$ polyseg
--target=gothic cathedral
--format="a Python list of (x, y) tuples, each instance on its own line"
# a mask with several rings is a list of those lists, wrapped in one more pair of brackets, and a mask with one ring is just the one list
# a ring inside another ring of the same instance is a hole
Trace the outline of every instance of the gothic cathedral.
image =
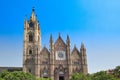
[(36, 18), (35, 13), (33, 8), (32, 12), (32, 16), (31, 14), (30, 20), (26, 20), (25, 18), (24, 25), (24, 41), (23, 58), (23, 70), (24, 72), (28, 72), (36, 76), (36, 77), (51, 78), (53, 80), (70, 80), (70, 76), (74, 73), (79, 72), (83, 72), (81, 73), (87, 74), (88, 73), (87, 64), (86, 52), (86, 48), (85, 48), (83, 43), (82, 42), (81, 47), (79, 50), (75, 45), (74, 47), (71, 51), (70, 44), (70, 39), (68, 35), (65, 43), (60, 36), (60, 33), (56, 41), (54, 42), (53, 43), (53, 39), (51, 34), (50, 36), (49, 44), (50, 46), (48, 50), (46, 47), (41, 48), (41, 31), (39, 23)]

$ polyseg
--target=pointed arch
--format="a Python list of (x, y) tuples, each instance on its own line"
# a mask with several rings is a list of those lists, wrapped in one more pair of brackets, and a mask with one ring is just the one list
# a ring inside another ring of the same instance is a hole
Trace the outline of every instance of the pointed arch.
[(29, 42), (33, 42), (33, 35), (31, 34), (29, 34)]
[(44, 67), (42, 70), (42, 77), (44, 78), (48, 78), (49, 76), (49, 71), (47, 67)]

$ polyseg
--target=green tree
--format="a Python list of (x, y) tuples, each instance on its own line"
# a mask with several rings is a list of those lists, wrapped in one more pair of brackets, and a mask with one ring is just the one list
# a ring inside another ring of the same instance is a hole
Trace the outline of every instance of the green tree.
[(1, 78), (0, 78), (0, 80), (5, 80)]
[(119, 80), (119, 79), (110, 74), (109, 74), (105, 71), (101, 71), (99, 72), (98, 72), (92, 75), (92, 80)]
[(90, 80), (87, 76), (82, 73), (76, 73), (72, 75), (70, 80), (88, 80), (89, 79)]
[(120, 66), (117, 66), (114, 70), (113, 76), (114, 75), (115, 77), (119, 77), (120, 79)]
[(35, 80), (35, 77), (29, 73), (25, 73), (21, 71), (10, 72), (4, 71), (6, 72), (2, 72), (0, 75), (0, 78), (4, 80)]
[(7, 71), (3, 71), (0, 75), (0, 77), (1, 79), (5, 77), (5, 76), (9, 74), (9, 72)]
[(81, 73), (76, 73), (72, 75), (70, 80), (120, 80), (120, 78), (118, 78), (113, 75), (109, 74), (105, 71), (102, 71), (92, 74), (85, 75)]

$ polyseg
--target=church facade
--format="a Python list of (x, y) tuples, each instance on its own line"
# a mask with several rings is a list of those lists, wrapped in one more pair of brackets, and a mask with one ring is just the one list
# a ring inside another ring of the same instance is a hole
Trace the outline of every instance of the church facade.
[(51, 78), (53, 80), (70, 80), (70, 76), (74, 73), (79, 72), (83, 72), (81, 73), (87, 74), (88, 73), (87, 62), (86, 53), (86, 49), (83, 43), (82, 43), (80, 48), (79, 49), (75, 46), (71, 51), (70, 43), (71, 45), (69, 36), (66, 37), (66, 39), (65, 43), (59, 33), (57, 40), (54, 43), (53, 40), (52, 35), (50, 35), (49, 45), (49, 49), (48, 49), (44, 46), (45, 47), (41, 48), (41, 31), (39, 23), (36, 18), (35, 13), (33, 8), (32, 13), (32, 14), (29, 20), (26, 20), (25, 18), (24, 25), (24, 40), (23, 57), (23, 70), (24, 72), (28, 72), (36, 76), (36, 77)]

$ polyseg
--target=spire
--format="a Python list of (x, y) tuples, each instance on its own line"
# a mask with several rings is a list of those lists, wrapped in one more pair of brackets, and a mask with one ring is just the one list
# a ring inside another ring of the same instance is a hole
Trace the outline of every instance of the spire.
[(86, 50), (86, 49), (83, 42), (82, 44), (81, 42), (81, 46), (80, 51), (82, 52), (85, 54), (87, 54), (83, 52), (87, 51)]
[(83, 41), (81, 44), (81, 49), (84, 49), (85, 47)]
[(81, 47), (85, 48), (84, 47), (84, 43), (81, 43)]
[(50, 43), (52, 43), (53, 42), (52, 35), (51, 33), (50, 38)]
[(27, 21), (27, 15), (25, 15), (24, 20), (25, 21)]
[(27, 16), (25, 14), (24, 22), (24, 26), (26, 29), (27, 25)]
[(67, 40), (70, 41), (69, 35), (67, 35)]
[(66, 41), (67, 45), (70, 45), (70, 39), (68, 34), (67, 36), (67, 40)]
[(60, 39), (61, 35), (60, 37), (60, 31), (58, 34)]
[(32, 13), (30, 19), (30, 20), (35, 21), (36, 20), (35, 11), (34, 6), (32, 9)]
[(52, 54), (53, 44), (52, 33), (50, 36), (50, 51)]
[(38, 30), (40, 30), (40, 24), (38, 19)]
[(33, 6), (32, 9), (33, 13), (35, 9), (34, 8)]

